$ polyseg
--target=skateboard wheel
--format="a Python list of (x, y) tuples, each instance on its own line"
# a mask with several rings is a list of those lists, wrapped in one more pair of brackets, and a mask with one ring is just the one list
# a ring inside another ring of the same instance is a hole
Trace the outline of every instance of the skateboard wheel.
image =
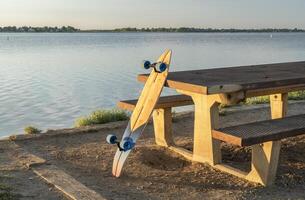
[(111, 134), (107, 136), (106, 139), (107, 143), (112, 144), (116, 144), (117, 138), (115, 135)]
[(160, 63), (156, 65), (156, 69), (160, 72), (164, 72), (167, 68), (166, 64), (164, 63)]
[(143, 66), (145, 69), (149, 69), (151, 66), (151, 62), (146, 60), (146, 61), (143, 62)]
[(133, 139), (129, 137), (125, 138), (120, 144), (120, 147), (125, 151), (127, 151), (133, 148), (135, 144), (133, 141)]

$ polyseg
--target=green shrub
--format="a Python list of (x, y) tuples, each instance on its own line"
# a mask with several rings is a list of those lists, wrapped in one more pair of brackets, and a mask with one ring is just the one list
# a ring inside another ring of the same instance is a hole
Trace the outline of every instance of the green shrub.
[(37, 134), (42, 133), (40, 132), (42, 131), (37, 128), (32, 126), (28, 126), (24, 128), (24, 132), (27, 134)]
[[(247, 105), (260, 104), (266, 103), (269, 103), (269, 96), (261, 96), (257, 97), (247, 98), (245, 102), (243, 102)], [(288, 95), (288, 100), (305, 100), (305, 91), (297, 91), (293, 92), (289, 92)]]
[(290, 92), (288, 95), (288, 99), (291, 100), (305, 100), (305, 91), (297, 91), (295, 92)]
[(255, 97), (247, 98), (244, 103), (247, 105), (261, 104), (268, 103), (269, 101), (269, 96), (257, 96), (259, 97)]
[(90, 125), (103, 124), (110, 122), (120, 121), (127, 120), (128, 118), (128, 116), (126, 112), (122, 110), (114, 109), (110, 110), (98, 110), (91, 113), (90, 115), (83, 117), (80, 118), (75, 121), (75, 127), (82, 127)]

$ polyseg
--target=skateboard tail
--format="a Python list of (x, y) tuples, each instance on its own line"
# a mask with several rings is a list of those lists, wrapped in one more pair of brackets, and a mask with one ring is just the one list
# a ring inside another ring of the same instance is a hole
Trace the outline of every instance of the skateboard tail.
[[(113, 176), (118, 177), (120, 176), (122, 172), (123, 166), (128, 156), (131, 151), (131, 149), (126, 151), (121, 151), (118, 149), (116, 153), (114, 158), (112, 172)], [(129, 123), (122, 138), (129, 137), (135, 142), (136, 142), (142, 133), (145, 128), (147, 124), (147, 123), (142, 126), (135, 131), (136, 132), (131, 132), (130, 127), (130, 123)]]
[(116, 156), (119, 156), (119, 160), (118, 162), (114, 162), (113, 164), (113, 168), (112, 172), (113, 176), (118, 177), (116, 178), (120, 177), (121, 174), (123, 170), (123, 167), (127, 157), (131, 150), (127, 150), (129, 151), (123, 152), (117, 151)]
[(123, 152), (120, 156), (120, 160), (115, 167), (115, 170), (112, 171), (113, 176), (117, 177), (116, 178), (120, 177), (121, 174), (123, 170), (123, 167), (127, 157), (131, 150), (127, 150), (129, 151)]

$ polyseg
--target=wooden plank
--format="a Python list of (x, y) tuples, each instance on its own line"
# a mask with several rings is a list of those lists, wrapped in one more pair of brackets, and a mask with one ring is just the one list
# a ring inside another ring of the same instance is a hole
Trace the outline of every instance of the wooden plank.
[(281, 87), (267, 88), (252, 90), (245, 91), (245, 95), (247, 98), (259, 96), (272, 95), (272, 94), (285, 93), (296, 91), (298, 91), (305, 90), (305, 84), (294, 84), (296, 85), (283, 86)]
[[(156, 105), (155, 104), (155, 109), (163, 108), (180, 107), (180, 106), (193, 105), (193, 102), (191, 97), (184, 95), (172, 95), (170, 96), (166, 96), (160, 97)], [(135, 106), (136, 105), (138, 100), (136, 99), (132, 99), (134, 100), (125, 100), (118, 102), (117, 106), (122, 109), (128, 110), (130, 111), (134, 110)]]
[(155, 109), (153, 113), (154, 128), (155, 140), (157, 145), (168, 147), (174, 144), (172, 137), (172, 115), (171, 108), (166, 108), (164, 109)]
[(169, 146), (168, 148), (174, 152), (181, 155), (182, 156), (187, 159), (191, 161), (193, 160), (193, 153), (190, 151), (181, 147), (175, 146)]
[(226, 130), (213, 130), (212, 132), (213, 138), (226, 142), (232, 144), (240, 146), (243, 146), (244, 144), (243, 138), (232, 134), (228, 134), (228, 133), (224, 131)]
[(215, 168), (220, 170), (222, 171), (238, 177), (241, 178), (245, 179), (248, 174), (247, 172), (241, 171), (241, 170), (225, 164), (218, 164), (214, 166)]
[(101, 195), (90, 189), (81, 183), (76, 180), (71, 176), (67, 174), (63, 171), (53, 165), (40, 165), (38, 166), (32, 167), (33, 172), (45, 180), (45, 181), (54, 186), (70, 198), (76, 200), (105, 200), (105, 198), (101, 196)]
[(248, 146), (256, 144), (263, 143), (269, 141), (274, 141), (289, 137), (305, 134), (305, 114), (300, 115), (292, 116), (280, 119), (268, 120), (246, 124), (213, 130), (213, 137), (223, 141), (241, 146)]
[[(173, 72), (169, 73), (165, 86), (177, 89), (204, 94), (211, 94), (235, 92), (242, 90), (244, 91), (268, 88), (278, 88), (292, 85), (305, 84), (305, 61), (300, 62), (281, 63), (257, 65), (233, 67), (220, 68), (197, 70)], [(139, 81), (145, 82), (147, 78), (146, 74), (142, 74), (137, 77)]]
[[(203, 86), (187, 83), (184, 82), (174, 81), (167, 79), (165, 82), (164, 86), (167, 87), (176, 89), (181, 90), (183, 90), (200, 94), (207, 94), (207, 88)], [(137, 78), (138, 81), (141, 82), (145, 83), (147, 80), (147, 74), (139, 74)], [(172, 73), (176, 73), (174, 72), (169, 72)]]

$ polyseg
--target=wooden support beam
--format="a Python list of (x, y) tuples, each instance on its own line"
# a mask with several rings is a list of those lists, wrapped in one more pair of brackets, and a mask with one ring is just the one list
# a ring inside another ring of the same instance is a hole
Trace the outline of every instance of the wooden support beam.
[(190, 151), (184, 148), (175, 146), (171, 146), (168, 148), (176, 153), (180, 154), (180, 155), (189, 160), (193, 160), (193, 153)]
[(159, 108), (161, 109), (155, 109), (153, 112), (153, 120), (154, 124), (155, 140), (157, 145), (168, 147), (174, 144), (172, 137), (172, 115), (171, 108), (163, 108), (165, 109)]
[(226, 105), (234, 105), (244, 100), (245, 98), (245, 92), (243, 91), (237, 91), (239, 92), (235, 92), (229, 93), (219, 94), (219, 98), (218, 102), (219, 102)]
[(276, 174), (277, 169), (280, 150), (281, 145), (280, 141), (270, 141), (272, 142), (267, 142), (265, 143), (252, 146), (252, 154), (251, 171), (246, 177), (247, 180), (259, 183), (265, 186), (268, 186), (273, 184)]
[(193, 161), (202, 162), (206, 162), (213, 166), (214, 165), (221, 163), (221, 156), (220, 141), (213, 138), (212, 135), (212, 130), (218, 128), (219, 112), (218, 108), (220, 99), (218, 95), (207, 95), (177, 90), (179, 92), (183, 94), (191, 96), (194, 102), (195, 108), (194, 136), (193, 157)]
[(221, 171), (225, 172), (238, 177), (244, 179), (245, 179), (248, 173), (240, 170), (231, 166), (224, 164), (218, 164), (214, 166), (215, 168), (220, 170)]
[(39, 165), (41, 166), (36, 166), (32, 167), (33, 172), (36, 174), (48, 183), (56, 188), (70, 199), (75, 200), (106, 200), (106, 198), (105, 198), (93, 190), (87, 187), (62, 170), (57, 167), (53, 165)]
[(278, 94), (270, 95), (270, 99), (271, 115), (272, 119), (276, 119), (285, 117), (287, 113), (288, 95), (288, 93), (284, 93), (282, 94)]
[[(265, 186), (272, 185), (275, 179), (277, 170), (279, 157), (280, 153), (281, 143), (280, 141), (272, 141), (270, 142), (266, 142), (262, 144), (252, 146), (252, 156), (251, 169), (250, 173), (246, 177), (246, 179), (251, 181), (260, 183)], [(287, 92), (282, 94), (275, 94), (270, 96), (271, 114), (272, 119), (275, 119), (285, 117), (287, 110)]]
[(245, 95), (247, 98), (261, 96), (269, 95), (274, 96), (274, 94), (282, 94), (290, 92), (297, 91), (305, 90), (305, 84), (294, 84), (296, 85), (291, 85), (278, 87), (266, 88), (250, 90), (246, 90), (245, 93)]

